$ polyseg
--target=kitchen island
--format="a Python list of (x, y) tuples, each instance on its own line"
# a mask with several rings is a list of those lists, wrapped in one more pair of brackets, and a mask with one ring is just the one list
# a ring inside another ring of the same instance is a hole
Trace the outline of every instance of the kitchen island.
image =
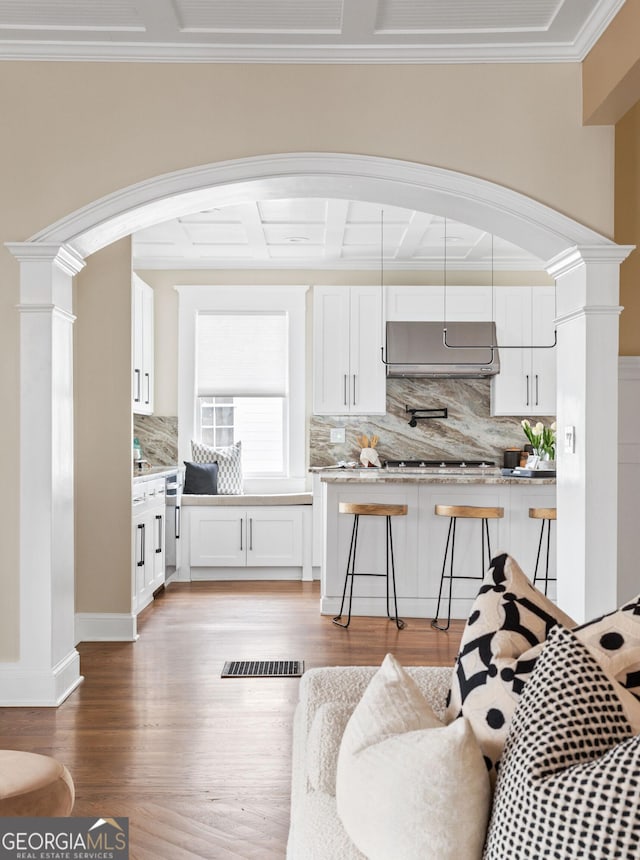
[[(435, 613), (449, 519), (434, 515), (435, 505), (475, 505), (504, 507), (504, 518), (489, 524), (492, 554), (509, 552), (532, 579), (540, 532), (540, 521), (528, 518), (529, 507), (555, 507), (555, 478), (534, 479), (505, 477), (498, 468), (487, 467), (480, 469), (316, 469), (315, 485), (320, 497), (322, 514), (321, 609), (322, 614), (335, 615), (339, 610), (353, 521), (352, 517), (338, 513), (339, 502), (402, 504), (408, 505), (408, 516), (393, 518), (393, 535), (399, 614), (405, 618), (432, 618)], [(385, 563), (385, 528), (379, 518), (362, 517), (360, 521), (356, 571), (383, 572)], [(456, 532), (455, 571), (481, 577), (481, 523), (476, 520), (459, 520)], [(355, 583), (352, 615), (386, 615), (384, 578), (358, 578)], [(466, 618), (481, 581), (459, 580), (453, 584), (452, 618)], [(550, 576), (555, 576), (555, 528), (551, 530)], [(555, 597), (555, 583), (550, 583), (549, 596)], [(545, 562), (546, 536), (540, 563)]]

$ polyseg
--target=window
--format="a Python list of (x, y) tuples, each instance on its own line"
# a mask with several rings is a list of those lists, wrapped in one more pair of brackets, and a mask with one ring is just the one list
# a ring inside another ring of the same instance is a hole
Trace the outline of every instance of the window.
[(223, 313), (199, 313), (196, 331), (196, 387), (197, 393), (196, 434), (203, 443), (219, 446), (233, 444), (241, 439), (243, 450), (243, 473), (248, 476), (284, 476), (288, 470), (287, 447), (288, 373), (288, 318), (286, 313)]
[(244, 493), (280, 493), (304, 491), (308, 483), (306, 449), (307, 299), (308, 285), (179, 285), (178, 366), (178, 454), (180, 462), (191, 460), (191, 440), (220, 444), (242, 440)]

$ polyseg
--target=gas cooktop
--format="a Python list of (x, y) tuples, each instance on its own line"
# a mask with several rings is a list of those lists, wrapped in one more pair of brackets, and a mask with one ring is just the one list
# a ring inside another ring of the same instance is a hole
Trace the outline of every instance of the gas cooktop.
[(486, 469), (495, 468), (496, 462), (489, 460), (413, 460), (409, 459), (403, 460), (395, 460), (389, 459), (384, 462), (384, 468), (397, 470), (412, 469), (417, 469), (421, 470), (425, 469)]

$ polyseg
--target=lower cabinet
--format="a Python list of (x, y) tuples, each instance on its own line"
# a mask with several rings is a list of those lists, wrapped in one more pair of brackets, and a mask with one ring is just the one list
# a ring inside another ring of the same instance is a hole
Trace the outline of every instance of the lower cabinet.
[(132, 505), (132, 547), (133, 551), (132, 594), (133, 612), (137, 615), (153, 598), (154, 592), (164, 584), (165, 578), (165, 479), (154, 481), (141, 482), (134, 486)]
[[(310, 506), (263, 506), (242, 508), (235, 506), (193, 506), (183, 507), (184, 524), (188, 531), (188, 539), (191, 579), (234, 578), (277, 578), (272, 574), (276, 568), (280, 570), (280, 578), (299, 578), (299, 572), (293, 569), (310, 567), (305, 550), (305, 533), (309, 541), (307, 521), (310, 516)], [(255, 568), (270, 568), (261, 576), (249, 570)], [(227, 574), (224, 569), (233, 569)]]

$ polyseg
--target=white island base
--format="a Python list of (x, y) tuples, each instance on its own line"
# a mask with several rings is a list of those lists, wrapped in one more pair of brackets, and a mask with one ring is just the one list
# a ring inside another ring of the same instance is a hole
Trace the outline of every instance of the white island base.
[[(421, 477), (414, 479), (395, 480), (377, 475), (369, 477), (346, 474), (338, 476), (334, 473), (322, 474), (324, 552), (321, 570), (321, 614), (335, 615), (339, 612), (354, 517), (338, 513), (339, 502), (402, 504), (408, 505), (408, 516), (393, 518), (392, 524), (399, 617), (433, 618), (435, 614), (449, 520), (434, 513), (436, 504), (496, 506), (504, 508), (504, 518), (489, 522), (491, 549), (494, 556), (504, 551), (512, 555), (532, 580), (542, 521), (529, 518), (529, 507), (555, 507), (555, 481), (546, 480), (480, 479), (476, 481)], [(481, 583), (481, 521), (458, 519), (456, 531), (454, 572), (478, 577), (478, 581), (454, 580), (451, 618), (466, 619)], [(384, 573), (385, 568), (385, 535), (384, 518), (361, 516), (359, 526), (356, 572)], [(352, 616), (386, 616), (385, 580), (371, 577), (355, 578)], [(549, 576), (556, 576), (555, 526), (552, 522)], [(546, 528), (538, 573), (543, 572), (546, 561)], [(446, 617), (446, 600), (448, 584), (445, 580), (440, 617)], [(549, 584), (548, 594), (554, 600), (557, 586), (555, 582)]]

